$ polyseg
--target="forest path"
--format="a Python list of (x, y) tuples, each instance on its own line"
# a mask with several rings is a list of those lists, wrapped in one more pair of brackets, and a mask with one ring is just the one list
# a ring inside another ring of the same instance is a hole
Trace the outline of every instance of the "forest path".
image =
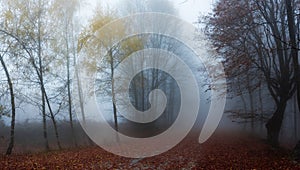
[(18, 155), (4, 156), (0, 156), (0, 169), (137, 169), (223, 169), (300, 169), (300, 165), (293, 163), (290, 158), (287, 151), (281, 150), (274, 150), (261, 139), (255, 136), (243, 133), (231, 132), (216, 132), (208, 141), (201, 145), (197, 141), (197, 137), (196, 133), (190, 134), (182, 142), (172, 149), (165, 153), (158, 156), (141, 159), (132, 159), (120, 157), (107, 152), (100, 148), (95, 146), (91, 147), (49, 152), (45, 153)]

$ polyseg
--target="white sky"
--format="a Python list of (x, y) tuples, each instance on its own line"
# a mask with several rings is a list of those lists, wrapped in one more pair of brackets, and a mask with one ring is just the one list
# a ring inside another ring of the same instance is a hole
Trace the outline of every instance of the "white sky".
[(181, 3), (185, 1), (183, 0), (173, 0), (176, 8), (179, 10), (179, 14), (181, 18), (191, 23), (196, 22), (200, 14), (206, 14), (209, 12), (211, 12), (212, 6), (214, 0), (188, 0), (187, 2), (183, 3)]
[[(212, 7), (212, 3), (213, 4), (215, 0), (169, 0), (174, 3), (174, 7), (178, 10), (179, 14), (179, 17), (191, 23), (197, 22), (196, 21), (200, 14), (206, 14), (211, 11)], [(107, 4), (116, 8), (117, 10), (118, 6), (116, 5), (121, 3), (119, 2), (123, 0), (86, 0), (86, 5), (81, 6), (81, 15), (87, 16), (85, 18), (91, 16), (93, 12), (93, 8), (100, 2), (102, 4)]]

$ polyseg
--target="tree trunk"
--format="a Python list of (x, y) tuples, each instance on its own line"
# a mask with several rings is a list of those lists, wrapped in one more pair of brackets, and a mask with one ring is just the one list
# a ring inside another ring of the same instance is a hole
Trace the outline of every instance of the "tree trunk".
[[(300, 112), (300, 80), (299, 69), (298, 52), (298, 48), (295, 25), (295, 21), (293, 9), (292, 2), (291, 0), (285, 0), (287, 13), (288, 25), (289, 33), (291, 45), (291, 54), (293, 59), (294, 71), (294, 75), (296, 83), (296, 93), (297, 99), (298, 109)], [(294, 149), (296, 150), (300, 150), (299, 147), (299, 145)], [(297, 128), (296, 126), (295, 129)], [(299, 143), (300, 143), (300, 141), (298, 142)]]
[(114, 124), (116, 132), (116, 140), (119, 141), (118, 126), (117, 110), (116, 105), (115, 93), (114, 80), (114, 65), (112, 53), (111, 48), (109, 51), (110, 62), (111, 72), (111, 80), (112, 96), (112, 104), (113, 108)]
[[(39, 67), (37, 66), (33, 57), (32, 55), (31, 58), (31, 63), (33, 66), (37, 74), (39, 81), (41, 89), (42, 97), (44, 94), (44, 98), (48, 107), (50, 113), (51, 119), (53, 123), (55, 132), (55, 137), (56, 135), (57, 143), (60, 150), (61, 148), (57, 128), (55, 120), (54, 114), (51, 107), (50, 102), (47, 95), (44, 83), (44, 79), (43, 72), (44, 72), (43, 67), (44, 69), (42, 62), (42, 41), (41, 26), (42, 28), (41, 21), (40, 17), (39, 15), (38, 21), (38, 38), (37, 36), (38, 42), (37, 40), (38, 46), (38, 52), (37, 50), (38, 56), (38, 63)], [(41, 1), (39, 1), (39, 7), (41, 7)], [(40, 16), (41, 12), (41, 11), (39, 13)]]
[(263, 106), (262, 89), (261, 84), (262, 86), (261, 80), (260, 82), (259, 85), (260, 83), (258, 91), (259, 95), (259, 101), (260, 107), (261, 117), (263, 118), (264, 109)]
[[(57, 144), (59, 148), (59, 149), (63, 149), (62, 148), (60, 144), (58, 132), (55, 118), (54, 114), (51, 107), (49, 99), (46, 92), (44, 84), (43, 79), (41, 72), (39, 73), (37, 68), (35, 64), (34, 65), (34, 66), (38, 74), (39, 80), (40, 78), (40, 83), (42, 94), (42, 99), (43, 103), (46, 102), (50, 113), (50, 117), (53, 123), (55, 134), (57, 142)], [(41, 62), (40, 63), (41, 65)], [(45, 114), (46, 116), (46, 113)]]
[(54, 127), (55, 135), (58, 147), (61, 150), (62, 149), (59, 138), (57, 126), (54, 114), (51, 107), (49, 99), (47, 95), (43, 81), (41, 81), (41, 86), (43, 93), (45, 97), (45, 100), (47, 104), (50, 114), (50, 117), (52, 121)]
[(46, 112), (45, 107), (46, 107), (45, 104), (45, 96), (43, 92), (42, 93), (42, 109), (43, 125), (43, 135), (45, 144), (46, 150), (49, 150), (50, 149), (48, 141), (47, 128)]
[(62, 148), (60, 143), (58, 131), (56, 122), (54, 117), (52, 116), (51, 115), (51, 119), (53, 123), (55, 134), (56, 139), (59, 150), (63, 149)]
[[(260, 80), (258, 92), (260, 107), (260, 127), (261, 131), (263, 129), (264, 119), (264, 110), (263, 106), (262, 93), (262, 80), (261, 82)], [(262, 77), (260, 77), (260, 79), (261, 81)]]
[[(144, 80), (145, 76), (144, 78), (144, 71), (142, 71), (141, 74), (141, 80), (140, 78), (141, 83), (141, 87), (142, 91), (141, 90), (142, 94), (141, 98), (142, 100), (142, 107), (141, 108), (144, 113), (145, 110), (145, 100), (147, 100), (145, 97), (145, 90), (146, 90), (144, 86), (145, 86), (144, 83), (145, 83)], [(141, 66), (143, 69), (143, 63), (142, 61)]]
[(115, 95), (114, 80), (114, 72), (113, 63), (113, 59), (111, 51), (110, 52), (109, 56), (110, 55), (111, 64), (110, 62), (111, 68), (111, 82), (112, 94), (112, 98), (113, 110), (114, 120), (115, 130), (118, 131), (118, 127), (117, 112), (116, 104)]
[[(45, 91), (43, 89), (43, 71), (42, 67), (41, 52), (41, 21), (40, 17), (42, 16), (39, 16), (38, 21), (38, 53), (39, 63), (38, 63), (40, 67), (39, 69), (37, 68), (35, 63), (33, 57), (31, 58), (31, 62), (33, 65), (37, 73), (37, 75), (40, 81), (40, 86), (41, 92), (42, 98), (41, 96), (42, 103), (42, 107), (43, 125), (43, 135), (44, 137), (46, 150), (49, 150), (49, 145), (48, 141), (47, 128), (46, 111), (45, 95)], [(41, 7), (41, 1), (39, 1), (39, 8)], [(41, 10), (39, 13), (39, 15), (41, 14)]]
[[(81, 82), (79, 74), (79, 72), (76, 61), (77, 60), (76, 53), (76, 49), (74, 43), (73, 45), (73, 49), (72, 47), (73, 51), (74, 59), (73, 63), (74, 61), (75, 70), (75, 74), (77, 81), (77, 86), (79, 101), (80, 109), (83, 123), (83, 127), (86, 128), (85, 110), (84, 107), (84, 99), (82, 91)], [(93, 146), (94, 144), (92, 140), (90, 139), (88, 135), (87, 134), (87, 138), (90, 145)]]
[[(77, 145), (74, 129), (73, 125), (72, 108), (72, 104), (71, 91), (70, 82), (71, 84), (70, 79), (70, 63), (69, 50), (68, 41), (66, 37), (66, 46), (67, 50), (66, 48), (67, 54), (66, 56), (67, 60), (67, 82), (68, 98), (68, 103), (69, 107), (68, 108), (70, 123), (72, 137), (74, 145), (77, 146)], [(66, 31), (67, 33), (67, 29), (66, 27)]]
[(255, 114), (254, 107), (253, 96), (252, 92), (253, 93), (251, 88), (251, 84), (249, 74), (248, 72), (247, 74), (246, 78), (247, 76), (246, 82), (247, 80), (247, 89), (249, 97), (250, 110), (251, 114), (250, 112), (251, 116), (251, 129), (253, 132), (254, 128)]
[(7, 68), (5, 63), (3, 59), (3, 56), (0, 55), (0, 58), (2, 66), (4, 69), (6, 76), (9, 87), (10, 94), (11, 106), (11, 114), (12, 112), (11, 119), (11, 123), (10, 136), (10, 140), (9, 145), (6, 152), (6, 155), (10, 155), (14, 146), (14, 142), (15, 126), (15, 114), (16, 116), (15, 107), (15, 100), (13, 84), (11, 80), (10, 75)]
[[(238, 90), (237, 88), (239, 95), (240, 93), (240, 97), (242, 101), (243, 105), (244, 113), (247, 113), (247, 109), (248, 111), (247, 106), (244, 95), (243, 96), (243, 92), (241, 86), (242, 82), (240, 81), (240, 77), (239, 76), (237, 77), (238, 81), (237, 84), (238, 88)], [(238, 114), (237, 116), (239, 116)]]
[(292, 2), (291, 0), (286, 0), (287, 17), (288, 21), (288, 26), (290, 39), (291, 45), (291, 53), (293, 60), (295, 80), (296, 80), (297, 94), (298, 109), (300, 110), (300, 78), (299, 69), (298, 52), (298, 48), (296, 38), (295, 20), (293, 11)]
[(79, 72), (76, 62), (76, 58), (74, 58), (75, 71), (77, 82), (77, 86), (79, 101), (80, 107), (79, 105), (81, 112), (82, 119), (84, 126), (85, 127), (86, 127), (85, 112), (84, 108), (84, 104), (82, 90), (80, 79)]
[(280, 102), (281, 103), (277, 104), (277, 108), (275, 112), (271, 118), (268, 121), (266, 125), (267, 131), (267, 135), (268, 141), (272, 146), (277, 147), (279, 143), (279, 134), (282, 124), (284, 113), (286, 108), (287, 102), (285, 99), (284, 101), (280, 101)]
[(295, 94), (294, 97), (292, 101), (293, 101), (293, 105), (294, 109), (293, 107), (294, 115), (294, 137), (297, 141), (298, 137), (298, 136), (297, 127), (298, 129), (297, 120), (297, 116), (298, 112), (296, 111), (298, 111), (297, 106), (297, 97)]

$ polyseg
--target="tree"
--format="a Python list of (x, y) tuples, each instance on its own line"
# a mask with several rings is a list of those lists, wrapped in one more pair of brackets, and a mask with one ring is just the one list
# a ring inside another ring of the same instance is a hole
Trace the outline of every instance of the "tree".
[[(41, 99), (41, 110), (43, 118), (43, 132), (45, 140), (45, 145), (46, 149), (49, 149), (47, 133), (46, 119), (47, 115), (46, 111), (49, 111), (50, 115), (54, 128), (57, 144), (60, 149), (61, 147), (57, 128), (57, 124), (55, 118), (55, 114), (52, 108), (50, 98), (48, 93), (46, 89), (46, 79), (45, 73), (49, 70), (49, 66), (54, 56), (50, 48), (46, 49), (46, 48), (50, 43), (51, 36), (50, 32), (52, 29), (48, 23), (48, 17), (50, 18), (52, 14), (51, 8), (51, 4), (46, 1), (39, 0), (35, 1), (26, 1), (26, 3), (17, 0), (13, 1), (5, 2), (6, 5), (4, 9), (4, 13), (10, 15), (7, 15), (4, 22), (5, 27), (0, 30), (1, 33), (9, 37), (14, 39), (15, 46), (24, 52), (23, 56), (31, 66), (31, 70), (28, 66), (24, 72), (29, 72), (31, 71), (35, 73), (37, 81), (40, 87)], [(45, 24), (48, 24), (46, 29)], [(11, 11), (13, 8), (14, 12)]]
[[(297, 92), (298, 110), (300, 110), (300, 78), (298, 53), (299, 49), (299, 43), (297, 43), (297, 39), (299, 36), (299, 32), (297, 36), (296, 25), (295, 19), (296, 20), (294, 11), (296, 10), (293, 7), (292, 0), (285, 0), (287, 20), (288, 25), (288, 29), (290, 40), (291, 53), (290, 54), (293, 60), (294, 71), (294, 75), (295, 79)], [(294, 1), (293, 3), (295, 3)]]
[(3, 58), (5, 54), (4, 52), (4, 54), (0, 54), (0, 61), (3, 68), (4, 69), (7, 80), (7, 81), (9, 88), (10, 95), (11, 111), (11, 125), (10, 136), (10, 140), (9, 145), (7, 149), (6, 154), (9, 155), (12, 153), (12, 150), (14, 146), (15, 123), (16, 111), (15, 99), (14, 88), (13, 83), (4, 59)]
[[(174, 86), (175, 84), (171, 79), (158, 69), (149, 69), (141, 72), (134, 80), (131, 87), (134, 97), (131, 99), (137, 109), (143, 111), (147, 110), (149, 108), (148, 95), (152, 90), (159, 88), (163, 90), (168, 96), (168, 100), (169, 104), (166, 109), (167, 117), (169, 117), (169, 123), (172, 123), (172, 119), (177, 116), (173, 114), (173, 102), (174, 98), (169, 98), (176, 88), (168, 88), (168, 86)], [(134, 36), (141, 42), (142, 46), (138, 48), (134, 48), (132, 44), (124, 48), (120, 49), (121, 51), (125, 49), (131, 53), (136, 52), (139, 50), (147, 49), (151, 48), (156, 49), (161, 49), (173, 52), (178, 54), (180, 44), (173, 39), (169, 37), (163, 35), (155, 34), (150, 34), (148, 35)], [(143, 12), (157, 12), (169, 14), (173, 15), (177, 15), (177, 12), (173, 5), (173, 3), (168, 0), (159, 1), (155, 0), (151, 0), (149, 1), (139, 1), (134, 3), (127, 1), (122, 3), (126, 3), (125, 8), (121, 10), (123, 15), (133, 14)], [(166, 32), (181, 32), (177, 28), (168, 26), (163, 23), (158, 23), (152, 26), (162, 29)], [(160, 61), (153, 57), (153, 66), (157, 66)], [(139, 63), (134, 63), (142, 66), (146, 64), (143, 60)], [(126, 55), (120, 58), (125, 58), (130, 55)], [(126, 41), (122, 43), (126, 43)]]
[[(73, 143), (77, 146), (77, 144), (74, 130), (72, 108), (71, 85), (71, 72), (73, 68), (75, 60), (77, 50), (76, 49), (75, 43), (77, 40), (77, 38), (75, 34), (78, 33), (74, 29), (74, 27), (77, 27), (75, 15), (79, 5), (79, 1), (75, 0), (71, 0), (73, 1), (56, 1), (54, 5), (53, 4), (55, 11), (55, 17), (57, 17), (58, 22), (60, 18), (64, 18), (59, 22), (57, 24), (57, 28), (58, 30), (56, 38), (58, 43), (54, 44), (55, 48), (59, 49), (58, 54), (58, 55), (63, 54), (64, 56), (63, 60), (67, 60), (65, 61), (67, 75), (66, 76), (67, 91), (68, 109), (70, 123), (71, 131), (73, 139)], [(59, 36), (62, 34), (64, 36)], [(72, 65), (72, 60), (74, 61)]]
[(295, 85), (293, 77), (294, 73), (294, 66), (292, 62), (291, 50), (287, 48), (287, 43), (289, 38), (287, 34), (286, 6), (284, 1), (275, 0), (261, 1), (256, 0), (238, 1), (220, 0), (214, 9), (214, 14), (209, 17), (207, 33), (216, 48), (217, 52), (224, 56), (224, 63), (226, 71), (230, 76), (229, 68), (234, 68), (238, 70), (244, 70), (247, 65), (251, 64), (252, 67), (263, 74), (268, 90), (276, 105), (276, 109), (272, 116), (268, 121), (266, 125), (268, 136), (268, 140), (272, 145), (277, 146), (278, 144), (279, 133), (281, 128), (287, 102), (293, 95), (295, 91)]
[[(147, 35), (130, 37), (115, 45), (111, 45), (111, 43), (115, 38), (120, 37), (129, 29), (135, 29), (130, 27), (124, 28), (121, 24), (119, 28), (110, 28), (107, 34), (103, 35), (97, 34), (97, 31), (117, 16), (114, 13), (109, 11), (105, 13), (103, 9), (99, 9), (97, 14), (92, 19), (90, 25), (81, 35), (80, 44), (87, 44), (88, 46), (89, 55), (94, 57), (90, 57), (86, 67), (90, 68), (90, 70), (103, 73), (100, 82), (104, 82), (105, 87), (110, 90), (109, 94), (111, 96), (114, 119), (114, 127), (118, 132), (118, 120), (116, 103), (121, 104), (122, 101), (116, 101), (116, 94), (122, 93), (117, 89), (115, 89), (114, 76), (115, 72), (115, 68), (121, 61), (125, 59), (134, 52), (147, 48), (162, 48), (166, 49), (171, 48), (177, 48), (165, 42), (169, 39), (158, 34), (153, 36)], [(146, 72), (142, 72), (136, 82), (132, 87), (134, 94), (133, 102), (138, 109), (145, 110), (147, 107), (148, 103), (146, 102), (148, 98), (149, 89), (154, 89), (159, 86), (158, 76), (160, 73), (154, 69)], [(128, 12), (132, 14), (140, 10), (145, 11), (157, 11), (164, 9), (168, 9), (172, 12), (173, 8), (170, 8), (171, 3), (168, 1), (163, 1), (166, 2), (164, 6), (158, 6), (157, 2), (149, 3), (145, 1), (142, 1), (137, 4), (128, 3), (131, 4), (123, 9), (128, 9)], [(152, 87), (146, 88), (147, 80), (151, 80)], [(99, 63), (105, 63), (100, 67), (94, 64)], [(143, 65), (145, 63), (134, 63)], [(93, 37), (96, 33), (97, 38)], [(152, 79), (146, 79), (152, 76)], [(161, 26), (166, 24), (163, 22)], [(166, 29), (170, 29), (166, 25)], [(107, 87), (108, 83), (110, 87)], [(107, 77), (107, 79), (103, 79)]]
[[(91, 21), (88, 27), (79, 35), (78, 49), (80, 52), (83, 47), (86, 47), (85, 52), (88, 54), (89, 58), (86, 58), (84, 62), (86, 67), (91, 71), (89, 72), (95, 72), (99, 70), (97, 63), (102, 60), (102, 54), (108, 52), (104, 61), (108, 61), (109, 65), (110, 73), (110, 78), (112, 102), (115, 129), (118, 131), (117, 106), (116, 108), (115, 92), (113, 80), (115, 63), (114, 64), (113, 51), (113, 47), (109, 44), (114, 40), (110, 39), (116, 36), (120, 35), (124, 32), (122, 26), (118, 28), (111, 28), (112, 32), (111, 32), (106, 35), (97, 35), (98, 37), (95, 36), (98, 30), (99, 30), (108, 23), (112, 21), (116, 18), (114, 12), (109, 9), (105, 10), (99, 5), (94, 16)], [(101, 71), (104, 68), (100, 68)]]

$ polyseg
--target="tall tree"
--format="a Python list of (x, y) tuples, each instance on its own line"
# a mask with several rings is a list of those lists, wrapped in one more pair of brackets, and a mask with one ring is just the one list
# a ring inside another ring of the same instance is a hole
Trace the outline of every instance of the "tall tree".
[[(60, 0), (55, 2), (53, 6), (54, 10), (54, 16), (58, 20), (56, 28), (57, 26), (58, 31), (55, 33), (59, 35), (56, 36), (58, 42), (54, 44), (57, 49), (59, 49), (58, 54), (59, 55), (63, 54), (64, 57), (62, 59), (67, 62), (65, 62), (66, 77), (68, 105), (68, 109), (71, 131), (73, 142), (76, 146), (77, 144), (74, 129), (72, 104), (71, 87), (71, 72), (73, 69), (73, 65), (76, 59), (75, 58), (77, 50), (76, 49), (75, 43), (77, 40), (77, 38), (75, 34), (77, 34), (76, 30), (74, 30), (74, 27), (78, 27), (78, 24), (76, 23), (76, 19), (75, 15), (77, 11), (79, 5), (79, 1), (75, 0), (69, 1), (62, 1)], [(62, 34), (64, 36), (59, 36)], [(74, 62), (71, 61), (73, 60)]]
[(276, 109), (272, 116), (268, 121), (266, 125), (269, 142), (276, 147), (278, 144), (279, 133), (281, 128), (287, 102), (293, 95), (295, 91), (295, 86), (293, 77), (294, 73), (291, 52), (287, 47), (288, 37), (287, 33), (286, 6), (285, 1), (275, 0), (260, 1), (258, 0), (236, 1), (228, 0), (220, 0), (214, 9), (214, 14), (209, 19), (207, 30), (209, 36), (217, 50), (225, 58), (224, 62), (225, 68), (228, 74), (228, 68), (234, 67), (238, 70), (243, 70), (249, 63), (255, 68), (263, 74), (268, 89), (276, 105)]
[(7, 80), (7, 81), (9, 88), (10, 95), (11, 113), (11, 119), (10, 140), (9, 145), (7, 149), (6, 154), (9, 155), (11, 154), (14, 146), (15, 130), (15, 124), (16, 110), (15, 99), (14, 88), (12, 80), (9, 72), (5, 62), (4, 58), (3, 58), (5, 54), (0, 54), (0, 61), (3, 68), (4, 69)]
[(116, 63), (113, 57), (113, 53), (115, 49), (110, 45), (114, 38), (120, 36), (124, 33), (124, 29), (121, 24), (119, 28), (111, 28), (112, 31), (105, 35), (101, 35), (97, 34), (97, 31), (110, 22), (114, 20), (116, 16), (115, 12), (110, 9), (106, 10), (100, 5), (99, 5), (90, 23), (80, 35), (79, 40), (79, 52), (83, 47), (87, 47), (86, 48), (85, 52), (87, 52), (89, 57), (85, 61), (85, 66), (92, 72), (94, 72), (105, 69), (103, 68), (98, 68), (97, 63), (104, 59), (104, 61), (109, 63), (109, 67), (110, 73), (109, 72), (110, 81), (109, 79), (110, 85), (111, 94), (112, 102), (113, 113), (114, 125), (115, 128), (118, 132), (118, 125), (117, 110), (115, 96), (115, 89), (113, 80), (114, 74), (114, 70)]
[(291, 51), (290, 55), (292, 56), (294, 68), (294, 75), (296, 83), (297, 93), (298, 108), (300, 112), (300, 78), (298, 53), (299, 49), (298, 47), (297, 38), (300, 36), (298, 35), (297, 34), (296, 27), (296, 23), (295, 21), (296, 19), (294, 10), (292, 0), (285, 0), (286, 6), (288, 29), (290, 40)]
[[(5, 27), (1, 28), (0, 32), (14, 39), (16, 46), (24, 51), (24, 57), (26, 56), (28, 63), (31, 64), (31, 71), (28, 66), (27, 69), (29, 69), (23, 72), (28, 72), (32, 71), (35, 73), (37, 81), (40, 87), (41, 99), (41, 103), (43, 119), (43, 131), (45, 139), (45, 143), (46, 149), (49, 149), (48, 141), (47, 136), (47, 127), (46, 123), (47, 111), (49, 111), (52, 122), (54, 127), (55, 135), (58, 147), (61, 148), (58, 132), (57, 125), (55, 118), (55, 114), (52, 108), (50, 99), (46, 89), (46, 85), (45, 74), (48, 71), (49, 67), (48, 67), (52, 60), (51, 49), (46, 49), (47, 45), (48, 45), (51, 38), (50, 31), (52, 31), (49, 23), (49, 18), (51, 18), (51, 5), (48, 1), (38, 0), (27, 1), (25, 2), (16, 0), (14, 1), (5, 1), (6, 9), (5, 13), (9, 13), (12, 17), (6, 18), (17, 24), (16, 25), (6, 24)], [(48, 24), (47, 30), (45, 25)], [(15, 12), (11, 12), (12, 9)]]

